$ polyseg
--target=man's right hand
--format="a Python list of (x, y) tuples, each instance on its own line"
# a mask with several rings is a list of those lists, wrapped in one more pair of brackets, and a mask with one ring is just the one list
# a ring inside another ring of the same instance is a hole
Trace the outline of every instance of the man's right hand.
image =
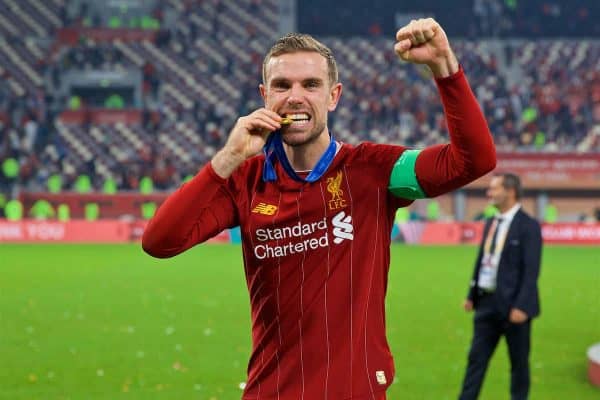
[(473, 311), (473, 304), (472, 300), (470, 300), (466, 299), (463, 304), (463, 307), (465, 311), (469, 312)]
[(233, 128), (225, 145), (213, 158), (211, 162), (213, 168), (217, 174), (223, 178), (228, 178), (239, 165), (247, 159), (259, 153), (265, 144), (270, 133), (281, 128), (281, 123), (282, 117), (273, 111), (263, 108), (261, 108), (248, 115), (239, 118)]

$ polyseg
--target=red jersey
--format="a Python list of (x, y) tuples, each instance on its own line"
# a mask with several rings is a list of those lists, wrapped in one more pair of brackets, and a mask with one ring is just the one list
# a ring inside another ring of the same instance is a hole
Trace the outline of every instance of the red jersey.
[(264, 183), (261, 176), (264, 157), (256, 157), (237, 170), (227, 186), (229, 201), (239, 220), (231, 219), (229, 223), (241, 225), (245, 269), (252, 310), (253, 347), (244, 399), (318, 399), (371, 399), (373, 393), (384, 391), (393, 378), (394, 372), (392, 359), (385, 336), (384, 298), (389, 264), (390, 234), (396, 209), (400, 205), (408, 205), (409, 201), (396, 198), (387, 190), (391, 169), (404, 148), (396, 146), (364, 144), (357, 147), (343, 144), (324, 176), (315, 183), (302, 183), (289, 178), (278, 162), (276, 168), (278, 179), (276, 183)]
[[(277, 182), (263, 182), (262, 177), (264, 159), (262, 155), (249, 159), (226, 180), (219, 177), (209, 163), (193, 180), (167, 199), (144, 233), (143, 244), (145, 251), (159, 257), (172, 256), (211, 237), (226, 228), (240, 225), (246, 278), (250, 297), (252, 317), (252, 351), (243, 399), (286, 400), (306, 399), (361, 400), (380, 398), (394, 379), (394, 365), (385, 334), (385, 313), (384, 306), (390, 257), (390, 235), (396, 209), (412, 201), (395, 197), (388, 191), (390, 173), (405, 147), (365, 143), (355, 147), (343, 143), (325, 174), (314, 183), (294, 181), (276, 162)], [(438, 80), (451, 135), (451, 144), (424, 149), (416, 161), (415, 174), (425, 194), (432, 196), (457, 188), (489, 171), (495, 164), (495, 151), (486, 123), (461, 71), (449, 78)]]

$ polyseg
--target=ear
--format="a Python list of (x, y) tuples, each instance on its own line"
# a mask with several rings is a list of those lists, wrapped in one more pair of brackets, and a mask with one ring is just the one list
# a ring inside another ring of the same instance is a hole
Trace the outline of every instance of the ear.
[(331, 87), (330, 90), (329, 96), (328, 111), (334, 111), (336, 108), (342, 93), (342, 84), (338, 82)]
[(266, 88), (264, 84), (260, 84), (259, 86), (259, 90), (261, 97), (262, 98), (264, 103), (266, 104)]

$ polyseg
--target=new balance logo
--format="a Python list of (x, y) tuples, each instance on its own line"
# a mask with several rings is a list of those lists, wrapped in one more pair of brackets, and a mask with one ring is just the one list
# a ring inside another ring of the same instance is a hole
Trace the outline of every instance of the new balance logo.
[(259, 203), (252, 211), (252, 213), (256, 213), (264, 215), (274, 215), (277, 210), (278, 207), (276, 206), (264, 203)]
[(346, 239), (353, 240), (353, 231), (352, 218), (350, 215), (346, 215), (344, 211), (341, 211), (333, 217), (332, 222), (333, 227), (334, 225), (333, 234), (335, 236), (334, 240), (333, 240), (335, 244), (339, 244)]

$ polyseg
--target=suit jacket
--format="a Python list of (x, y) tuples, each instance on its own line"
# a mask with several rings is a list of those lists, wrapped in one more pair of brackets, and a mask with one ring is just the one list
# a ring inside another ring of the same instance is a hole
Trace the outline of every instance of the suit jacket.
[[(539, 296), (537, 283), (540, 269), (542, 241), (540, 224), (520, 208), (515, 215), (508, 230), (506, 239), (500, 256), (497, 275), (495, 297), (502, 313), (508, 315), (511, 308), (517, 308), (525, 312), (532, 319), (540, 314)], [(479, 297), (478, 279), (482, 256), (484, 243), (491, 225), (492, 219), (487, 219), (482, 242), (480, 246), (468, 295), (468, 299), (472, 300), (475, 308), (477, 308)]]

